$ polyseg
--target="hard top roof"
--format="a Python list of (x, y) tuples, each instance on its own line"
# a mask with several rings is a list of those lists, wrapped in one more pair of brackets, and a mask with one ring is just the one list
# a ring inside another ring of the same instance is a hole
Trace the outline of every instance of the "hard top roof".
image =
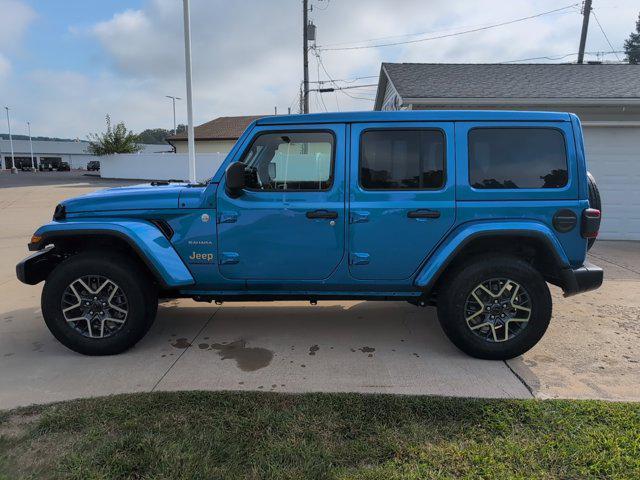
[(372, 111), (350, 112), (319, 113), (300, 115), (283, 115), (263, 117), (257, 120), (257, 125), (317, 124), (324, 123), (354, 123), (408, 121), (550, 121), (565, 122), (570, 121), (569, 113), (557, 112), (517, 111), (497, 110), (413, 110), (411, 111)]

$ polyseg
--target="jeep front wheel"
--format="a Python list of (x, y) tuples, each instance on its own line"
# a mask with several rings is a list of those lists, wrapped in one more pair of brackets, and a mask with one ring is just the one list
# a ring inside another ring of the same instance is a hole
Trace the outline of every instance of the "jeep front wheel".
[(534, 346), (545, 333), (551, 318), (552, 303), (549, 290), (540, 273), (519, 257), (501, 256), (480, 257), (455, 269), (448, 274), (440, 286), (438, 297), (438, 317), (444, 331), (451, 341), (464, 352), (477, 358), (506, 360), (522, 354)]
[(85, 253), (70, 258), (58, 265), (47, 279), (42, 294), (42, 310), (45, 323), (54, 336), (69, 349), (87, 355), (108, 355), (120, 353), (132, 347), (142, 338), (150, 326), (157, 308), (157, 296), (144, 272), (126, 257), (114, 254)]

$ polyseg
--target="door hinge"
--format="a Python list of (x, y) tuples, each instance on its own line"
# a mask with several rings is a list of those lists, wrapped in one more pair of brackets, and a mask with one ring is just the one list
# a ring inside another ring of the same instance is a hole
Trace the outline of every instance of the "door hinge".
[(238, 253), (234, 252), (222, 252), (219, 256), (219, 264), (221, 265), (225, 265), (238, 264), (239, 262), (240, 256)]
[(357, 252), (355, 252), (350, 254), (350, 264), (353, 265), (365, 265), (369, 264), (370, 260), (370, 255), (367, 253)]

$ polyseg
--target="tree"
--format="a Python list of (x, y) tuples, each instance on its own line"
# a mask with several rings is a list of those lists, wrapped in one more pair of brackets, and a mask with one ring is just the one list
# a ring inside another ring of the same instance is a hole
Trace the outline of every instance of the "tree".
[[(138, 142), (142, 144), (161, 144), (165, 143), (166, 138), (173, 135), (173, 130), (169, 130), (162, 128), (155, 128), (153, 129), (146, 129), (138, 134), (137, 137)], [(186, 125), (180, 124), (177, 127), (177, 133), (186, 132)]]
[(636, 32), (632, 32), (629, 37), (624, 44), (624, 50), (627, 56), (628, 63), (637, 65), (640, 64), (640, 13), (636, 22)]
[(153, 129), (146, 129), (141, 132), (137, 135), (137, 141), (142, 144), (159, 144), (164, 143), (166, 137), (173, 133), (168, 130), (161, 128), (155, 128)]
[(100, 134), (94, 133), (88, 135), (89, 144), (88, 151), (93, 154), (99, 156), (120, 153), (136, 153), (142, 149), (137, 143), (137, 138), (132, 132), (127, 130), (123, 121), (112, 127), (110, 116), (106, 114), (106, 122), (107, 128), (106, 132)]

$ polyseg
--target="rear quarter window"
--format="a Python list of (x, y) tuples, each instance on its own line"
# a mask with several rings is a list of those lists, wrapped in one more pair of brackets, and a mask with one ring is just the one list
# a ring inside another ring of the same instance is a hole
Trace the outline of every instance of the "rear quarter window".
[(553, 128), (517, 127), (515, 128), (477, 128), (470, 130), (468, 135), (469, 159), (469, 182), (472, 187), (478, 189), (529, 189), (562, 188), (568, 184), (567, 154), (564, 136), (561, 131)]

